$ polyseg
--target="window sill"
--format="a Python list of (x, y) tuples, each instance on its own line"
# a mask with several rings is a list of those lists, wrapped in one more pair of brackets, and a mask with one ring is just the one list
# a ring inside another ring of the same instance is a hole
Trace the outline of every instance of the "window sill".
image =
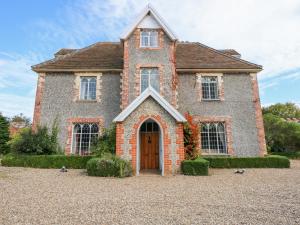
[(76, 100), (77, 103), (96, 103), (99, 101), (95, 100)]
[(221, 99), (202, 99), (202, 101), (208, 102), (212, 102), (221, 101)]
[(139, 49), (144, 50), (158, 50), (162, 48), (160, 46), (156, 47), (144, 47), (140, 46)]
[(203, 152), (202, 151), (201, 156), (211, 156), (216, 157), (217, 156), (226, 157), (230, 157), (231, 155), (227, 153), (207, 153)]

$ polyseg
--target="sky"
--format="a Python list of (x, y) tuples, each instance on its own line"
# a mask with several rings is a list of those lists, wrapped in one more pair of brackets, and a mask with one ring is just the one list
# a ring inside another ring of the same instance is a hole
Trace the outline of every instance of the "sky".
[(300, 106), (300, 0), (184, 0), (45, 0), (10, 0), (0, 2), (0, 112), (9, 117), (22, 113), (31, 118), (33, 114), (37, 75), (31, 70), (31, 66), (51, 58), (61, 48), (81, 48), (99, 41), (118, 41), (123, 31), (129, 26), (148, 3), (152, 5), (166, 21), (181, 41), (196, 41), (217, 49), (233, 48), (240, 52), (244, 59), (263, 66), (264, 70), (258, 74), (261, 100), (263, 107), (280, 102), (293, 102)]

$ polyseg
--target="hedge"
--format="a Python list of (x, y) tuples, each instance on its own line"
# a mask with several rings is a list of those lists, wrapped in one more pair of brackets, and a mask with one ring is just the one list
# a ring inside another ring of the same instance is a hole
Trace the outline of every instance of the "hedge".
[(109, 158), (94, 158), (90, 159), (87, 163), (87, 172), (89, 176), (112, 177), (110, 176), (117, 177), (125, 177), (130, 176), (132, 175), (132, 171), (131, 164), (127, 161), (120, 158), (116, 156), (112, 156)]
[(207, 176), (208, 174), (209, 161), (206, 160), (202, 158), (198, 158), (194, 160), (184, 160), (182, 163), (182, 171), (184, 175), (190, 175)]
[(271, 155), (279, 155), (288, 157), (290, 159), (300, 159), (300, 151), (295, 151), (297, 152), (272, 152)]
[(209, 161), (209, 164), (211, 168), (289, 168), (290, 166), (290, 162), (288, 158), (284, 156), (272, 155), (264, 157), (203, 157), (205, 160)]
[(87, 161), (91, 159), (94, 156), (76, 156), (54, 155), (16, 155), (8, 154), (10, 155), (6, 155), (2, 158), (1, 163), (3, 166), (14, 167), (21, 167), (44, 168), (60, 168), (64, 165), (66, 168), (75, 169), (85, 169), (86, 167)]

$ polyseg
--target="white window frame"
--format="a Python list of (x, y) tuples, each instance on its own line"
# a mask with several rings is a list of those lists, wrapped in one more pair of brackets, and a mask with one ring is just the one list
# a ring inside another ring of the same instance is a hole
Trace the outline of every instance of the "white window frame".
[[(227, 155), (228, 153), (227, 139), (226, 130), (226, 123), (224, 122), (203, 122), (202, 124), (201, 122), (200, 130), (201, 148), (204, 154), (214, 154)], [(207, 132), (208, 142), (208, 149), (204, 148), (206, 149), (203, 148), (202, 136), (203, 132), (202, 131), (202, 127), (203, 125), (216, 126), (216, 141), (217, 149), (212, 149), (211, 147), (210, 132)], [(221, 134), (222, 133), (224, 136), (224, 143), (225, 147), (224, 151), (226, 152), (220, 152), (220, 150), (224, 150), (220, 148), (219, 138), (218, 138)], [(224, 128), (224, 131), (219, 133), (217, 125), (222, 124)]]
[[(90, 154), (91, 140), (92, 135), (97, 135), (97, 139), (99, 137), (99, 133), (100, 129), (99, 124), (95, 123), (74, 123), (72, 127), (72, 148), (71, 150), (72, 154), (76, 154), (77, 143), (75, 135), (77, 134), (81, 135), (80, 136), (79, 150), (78, 155), (82, 155), (82, 140), (83, 134), (82, 130), (84, 126), (85, 125), (89, 125), (89, 134), (88, 132), (89, 137), (88, 150), (88, 154)], [(98, 132), (96, 133), (92, 133), (91, 130), (93, 125), (96, 125), (98, 129)], [(79, 125), (81, 130), (81, 132), (79, 133), (73, 133), (76, 131), (74, 130), (76, 125)]]
[[(157, 42), (159, 42), (158, 38), (159, 32), (156, 30), (141, 30), (140, 35), (140, 47), (143, 48), (155, 48), (159, 47), (159, 43)], [(151, 37), (154, 33), (156, 37), (156, 41), (155, 45), (151, 45)], [(146, 36), (148, 40), (146, 45), (143, 44), (143, 33), (147, 33), (148, 34)]]
[[(153, 69), (157, 69), (157, 73), (158, 79), (160, 79), (160, 75), (159, 68), (157, 67), (141, 67), (140, 70), (140, 94), (144, 92), (142, 91), (145, 91), (147, 88), (151, 86), (151, 87), (159, 93), (160, 91), (160, 87), (161, 89), (160, 84), (161, 86), (160, 81), (158, 82), (159, 84), (158, 90), (156, 90), (156, 88), (151, 85), (151, 75), (150, 70)], [(143, 69), (147, 69), (149, 70), (148, 73), (148, 87), (146, 88), (145, 89), (145, 90), (142, 90), (142, 70), (145, 70)]]
[[(79, 95), (79, 99), (83, 101), (96, 101), (97, 99), (97, 76), (80, 76), (80, 86)], [(87, 90), (88, 94), (88, 95), (86, 99), (82, 96), (82, 81), (83, 79), (87, 79), (88, 81), (88, 88), (87, 86), (88, 92)], [(95, 85), (96, 83), (95, 90), (95, 98), (91, 98), (90, 89), (90, 81), (91, 79), (95, 79)]]
[[(213, 76), (214, 75), (210, 76), (202, 76), (201, 79), (201, 83), (202, 99), (205, 101), (220, 100), (219, 82), (218, 76)], [(210, 85), (212, 83), (216, 84), (216, 92), (215, 94), (216, 98), (212, 98), (211, 96), (212, 96), (211, 92), (212, 93)], [(205, 83), (208, 84), (208, 96), (210, 97), (206, 98), (205, 99), (203, 92), (204, 92), (204, 88), (203, 84)], [(209, 79), (210, 78), (214, 78), (215, 80), (216, 81), (212, 81), (208, 82), (204, 80), (206, 79)]]

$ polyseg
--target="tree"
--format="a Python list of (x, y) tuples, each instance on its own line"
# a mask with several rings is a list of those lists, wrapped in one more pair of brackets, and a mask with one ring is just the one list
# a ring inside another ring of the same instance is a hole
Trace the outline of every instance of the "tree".
[(9, 140), (9, 122), (7, 118), (5, 117), (0, 113), (0, 154), (5, 154), (9, 152), (9, 147), (7, 143)]
[(15, 116), (11, 118), (11, 122), (23, 123), (22, 122), (26, 125), (24, 126), (30, 126), (31, 122), (30, 118), (29, 118), (25, 116), (21, 113), (19, 115), (15, 115)]
[(296, 151), (300, 149), (300, 124), (292, 122), (288, 122), (284, 119), (278, 116), (271, 113), (268, 113), (264, 115), (264, 125), (265, 127), (266, 141), (268, 148), (269, 151), (275, 151), (273, 152), (280, 151)]
[(292, 103), (288, 103), (282, 104), (283, 103), (279, 103), (266, 107), (263, 108), (263, 114), (271, 113), (272, 114), (284, 119), (291, 118), (300, 118), (300, 109), (296, 104)]
[(188, 159), (194, 159), (198, 157), (199, 155), (199, 140), (198, 142), (199, 134), (199, 127), (197, 123), (194, 123), (192, 116), (188, 113), (185, 113), (185, 117), (187, 121), (184, 125), (184, 140), (185, 158)]

